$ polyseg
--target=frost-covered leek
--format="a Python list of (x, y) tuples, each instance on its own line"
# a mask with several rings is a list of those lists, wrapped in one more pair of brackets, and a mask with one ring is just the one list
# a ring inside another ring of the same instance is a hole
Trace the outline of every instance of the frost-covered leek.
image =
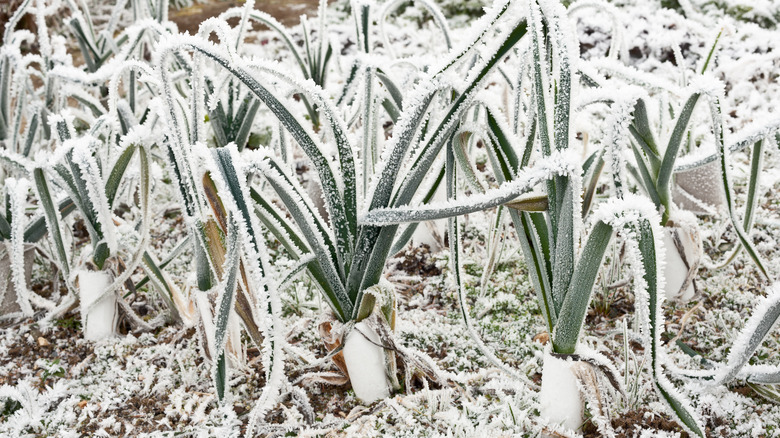
[[(530, 45), (518, 62), (529, 64), (532, 92), (531, 104), (526, 110), (516, 109), (515, 120), (527, 112), (529, 118), (516, 120), (512, 129), (505, 122), (506, 115), (487, 102), (480, 103), (488, 125), (485, 135), (490, 162), (496, 179), (501, 185), (480, 195), (434, 205), (372, 210), (361, 219), (366, 223), (387, 224), (451, 217), (507, 204), (523, 249), (533, 285), (552, 340), (551, 352), (555, 360), (566, 359), (587, 362), (590, 353), (578, 342), (592, 292), (606, 249), (615, 231), (622, 233), (632, 249), (631, 259), (638, 302), (642, 304), (642, 331), (652, 354), (652, 372), (656, 390), (687, 430), (702, 437), (704, 428), (691, 409), (662, 374), (662, 356), (659, 332), (663, 327), (659, 290), (663, 285), (663, 276), (658, 274), (663, 264), (659, 215), (644, 200), (620, 191), (615, 199), (599, 207), (584, 222), (582, 212), (590, 210), (581, 206), (581, 179), (595, 160), (581, 164), (578, 153), (570, 149), (572, 109), (571, 104), (579, 88), (572, 78), (578, 66), (577, 56), (572, 53), (576, 41), (561, 17), (565, 16), (562, 6), (545, 1), (532, 4), (530, 10)], [(562, 417), (553, 415), (542, 406), (542, 413), (551, 421), (575, 428), (582, 424), (582, 411), (575, 402), (571, 411)], [(457, 222), (452, 219), (450, 243), (453, 247), (453, 271), (460, 284)], [(542, 400), (549, 400), (557, 390), (554, 382), (558, 374), (542, 376)], [(461, 283), (460, 289), (463, 316), (469, 329), (471, 325)], [(545, 203), (531, 193), (539, 186), (545, 187)], [(521, 81), (513, 82), (517, 94), (521, 94)], [(544, 369), (560, 370), (561, 366), (551, 366)], [(496, 362), (496, 358), (488, 351), (483, 351)], [(575, 387), (570, 393), (579, 394)]]
[[(362, 55), (355, 60), (357, 78), (348, 78), (340, 99), (332, 99), (326, 89), (276, 62), (242, 56), (240, 42), (229, 39), (234, 35), (223, 21), (207, 20), (202, 27), (221, 36), (222, 41), (218, 46), (200, 37), (163, 38), (155, 57), (166, 99), (167, 121), (170, 127), (170, 157), (180, 179), (182, 198), (195, 222), (208, 223), (202, 213), (198, 162), (206, 155), (218, 198), (231, 217), (238, 218), (242, 249), (259, 244), (259, 221), (276, 236), (294, 259), (305, 260), (308, 273), (320, 288), (337, 321), (346, 325), (346, 339), (353, 324), (377, 314), (374, 309), (377, 298), (365, 292), (379, 283), (387, 258), (407, 241), (411, 233), (399, 233), (398, 225), (380, 226), (358, 224), (359, 210), (409, 204), (432, 169), (442, 168), (436, 162), (437, 154), (449, 143), (476, 94), (483, 88), (489, 75), (527, 31), (519, 6), (500, 1), (475, 27), (474, 38), (439, 61), (426, 73), (421, 65), (416, 82), (401, 90), (380, 57), (364, 56), (375, 51), (369, 40), (371, 17), (376, 12), (365, 2), (354, 8)], [(196, 76), (190, 82), (184, 99), (173, 92), (183, 85), (173, 76), (175, 63), (200, 74), (203, 65), (214, 69), (212, 84), (224, 81), (239, 86), (268, 109), (281, 126), (279, 144), (296, 145), (311, 163), (319, 191), (303, 190), (286, 160), (267, 148), (239, 153), (239, 147), (230, 144), (208, 153), (192, 146), (202, 139), (202, 109), (217, 102), (202, 101), (205, 87)], [(270, 195), (248, 179), (254, 175), (262, 177), (283, 204), (289, 217), (271, 202)], [(317, 110), (317, 121), (303, 119), (293, 94)], [(203, 284), (207, 287), (216, 267), (211, 256), (205, 253)], [(355, 120), (344, 117), (356, 109), (361, 124), (359, 144), (351, 133)], [(392, 133), (385, 140), (379, 130), (388, 121), (392, 123)], [(259, 248), (247, 255), (247, 263), (256, 263)], [(454, 81), (454, 71), (463, 69), (465, 80)], [(210, 248), (205, 237), (196, 237), (204, 249)], [(267, 296), (271, 302), (279, 297)]]

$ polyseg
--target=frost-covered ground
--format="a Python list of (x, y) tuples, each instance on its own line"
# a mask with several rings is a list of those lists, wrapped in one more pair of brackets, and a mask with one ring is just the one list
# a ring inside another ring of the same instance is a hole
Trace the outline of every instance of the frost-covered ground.
[[(480, 286), (492, 213), (470, 215), (464, 226), (469, 301), (479, 334), (496, 355), (524, 378), (512, 379), (486, 359), (474, 345), (461, 320), (446, 251), (415, 246), (389, 262), (387, 276), (399, 292), (397, 336), (407, 346), (430, 356), (448, 379), (442, 386), (418, 378), (403, 392), (369, 406), (360, 405), (349, 390), (317, 381), (313, 373), (334, 369), (330, 363), (316, 360), (327, 354), (316, 329), (325, 306), (314, 286), (302, 279), (283, 292), (288, 338), (287, 384), (280, 404), (268, 415), (260, 433), (275, 436), (536, 436), (542, 428), (533, 407), (539, 387), (545, 328), (513, 230), (505, 226), (498, 262), (483, 291)], [(0, 396), (14, 398), (0, 406), (0, 436), (241, 436), (248, 414), (264, 386), (259, 352), (246, 341), (247, 365), (234, 369), (226, 406), (220, 407), (214, 394), (211, 372), (200, 351), (198, 332), (175, 327), (94, 343), (81, 339), (78, 314), (71, 313), (52, 327), (40, 327), (29, 321), (0, 329)], [(702, 7), (685, 19), (674, 11), (639, 0), (621, 3), (616, 15), (625, 62), (665, 80), (681, 84), (706, 55), (717, 33), (723, 29), (720, 54), (712, 71), (726, 83), (727, 142), (758, 121), (780, 116), (780, 33), (721, 14), (724, 8)], [(724, 361), (732, 341), (767, 287), (743, 251), (728, 267), (718, 266), (736, 240), (724, 213), (701, 220), (706, 255), (697, 283), (702, 297), (684, 305), (667, 304), (665, 338), (670, 359), (681, 366), (696, 368), (697, 362), (679, 348), (679, 340), (709, 360)], [(645, 350), (628, 335), (634, 323), (634, 299), (628, 287), (608, 288), (626, 274), (604, 268), (588, 315), (583, 341), (612, 359), (624, 378), (627, 398), (610, 393), (612, 424), (618, 436), (680, 436), (681, 430), (671, 419), (652, 389)], [(771, 402), (744, 384), (714, 390), (693, 382), (675, 381), (705, 420), (709, 436), (780, 436), (780, 396)], [(759, 210), (752, 235), (771, 272), (780, 272), (780, 155), (776, 149), (768, 152), (761, 180)], [(173, 201), (176, 194), (160, 168), (156, 179), (165, 189), (155, 191), (155, 217), (162, 218), (153, 231), (155, 249), (162, 258), (186, 235)], [(441, 38), (430, 22), (415, 25), (423, 16), (408, 10), (405, 19), (391, 23), (392, 46), (398, 54), (422, 56)], [(613, 37), (612, 16), (585, 10), (575, 14), (583, 59), (605, 56)], [(190, 253), (184, 253), (167, 268), (178, 284), (194, 284)], [(744, 153), (733, 154), (738, 206), (744, 201), (749, 159)], [(597, 143), (605, 128), (598, 107), (576, 122)], [(755, 356), (761, 363), (780, 364), (779, 335), (772, 334)], [(160, 307), (155, 296), (142, 290), (130, 300), (139, 314), (155, 315)], [(752, 13), (772, 21), (780, 9), (778, 2), (763, 1)], [(34, 276), (33, 286), (46, 289), (51, 273), (39, 269)], [(341, 41), (348, 52), (353, 23), (341, 23)], [(281, 253), (271, 255), (280, 267), (290, 263)], [(583, 433), (598, 436), (593, 423), (586, 423)], [(258, 51), (276, 50), (274, 41), (256, 47)], [(462, 16), (454, 21), (466, 26), (469, 19)], [(712, 152), (703, 150), (691, 152), (692, 157)], [(619, 252), (619, 240), (607, 263)], [(255, 41), (266, 41), (267, 35), (259, 33)]]

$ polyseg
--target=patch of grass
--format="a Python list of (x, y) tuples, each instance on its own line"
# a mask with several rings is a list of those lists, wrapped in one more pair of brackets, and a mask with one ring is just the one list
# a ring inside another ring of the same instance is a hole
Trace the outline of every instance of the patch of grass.
[(16, 400), (8, 398), (3, 404), (3, 408), (0, 412), (0, 421), (4, 421), (11, 416), (16, 412), (22, 408), (22, 406), (20, 402)]
[(71, 316), (55, 320), (55, 326), (60, 328), (72, 330), (77, 331), (81, 330), (81, 319), (75, 316)]

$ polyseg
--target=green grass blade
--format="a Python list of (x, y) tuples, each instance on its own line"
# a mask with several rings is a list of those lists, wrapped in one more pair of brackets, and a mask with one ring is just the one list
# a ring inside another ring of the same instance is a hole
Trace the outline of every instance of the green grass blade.
[[(25, 242), (30, 243), (35, 243), (45, 236), (47, 230), (47, 226), (45, 220), (45, 215), (42, 215), (32, 221), (25, 230), (24, 237)], [(65, 218), (71, 213), (76, 210), (76, 205), (69, 197), (59, 202), (58, 206), (60, 217)]]
[[(174, 247), (166, 258), (157, 264), (149, 253), (145, 253), (143, 261), (147, 268), (152, 270), (154, 275), (158, 281), (162, 280), (162, 270), (166, 268), (175, 258), (182, 254), (191, 242), (191, 236), (188, 235), (183, 239)], [(151, 279), (147, 269), (147, 275), (134, 285), (136, 290), (146, 285)], [(166, 291), (170, 294), (166, 283), (165, 285)]]
[(260, 102), (254, 99), (246, 114), (242, 119), (241, 117), (242, 122), (235, 137), (235, 142), (239, 149), (239, 151), (243, 150), (248, 140), (253, 123), (260, 106)]
[(346, 321), (352, 313), (354, 302), (347, 294), (344, 285), (343, 272), (339, 269), (336, 251), (327, 231), (317, 218), (311, 206), (304, 202), (302, 193), (288, 176), (284, 174), (281, 167), (270, 158), (266, 157), (267, 168), (260, 170), (266, 179), (276, 192), (295, 221), (316, 257), (325, 274), (325, 282), (330, 289), (323, 288), (335, 313), (341, 321)]

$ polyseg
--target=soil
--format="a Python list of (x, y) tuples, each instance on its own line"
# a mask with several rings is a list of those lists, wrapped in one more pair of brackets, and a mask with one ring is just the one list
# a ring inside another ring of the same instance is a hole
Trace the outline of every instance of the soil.
[[(231, 8), (244, 6), (244, 1), (229, 1), (209, 0), (204, 3), (196, 3), (192, 6), (178, 10), (173, 9), (169, 10), (169, 19), (177, 24), (180, 31), (196, 34), (199, 26), (205, 19), (217, 16)], [(316, 16), (319, 0), (257, 0), (254, 9), (266, 12), (275, 18), (285, 26), (297, 25), (300, 21), (300, 16), (304, 14), (311, 16)], [(256, 25), (254, 30), (261, 30), (262, 26)]]

